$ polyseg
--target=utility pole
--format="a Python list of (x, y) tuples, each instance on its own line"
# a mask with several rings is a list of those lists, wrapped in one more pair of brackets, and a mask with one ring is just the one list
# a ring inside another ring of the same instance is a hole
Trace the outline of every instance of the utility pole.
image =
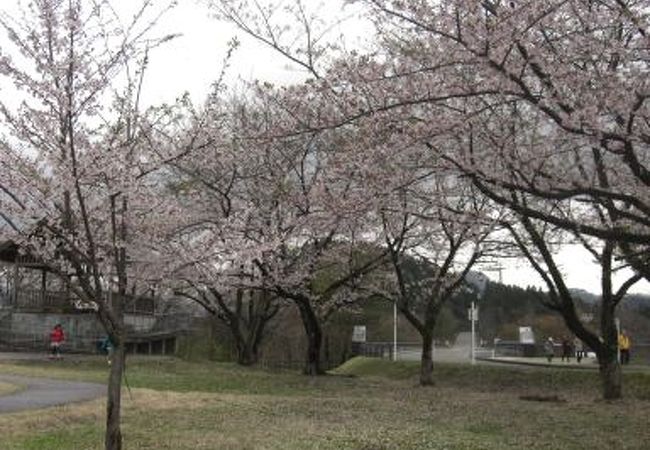
[(474, 364), (476, 363), (475, 355), (476, 343), (475, 333), (476, 329), (476, 322), (478, 319), (478, 308), (473, 301), (469, 310), (468, 311), (468, 316), (471, 323), (471, 363)]
[(393, 361), (397, 361), (397, 302), (395, 301), (393, 305)]
[(618, 341), (621, 331), (620, 320), (619, 318), (615, 318), (616, 335), (617, 353), (617, 360), (620, 364), (621, 361), (620, 350), (620, 344), (619, 346)]

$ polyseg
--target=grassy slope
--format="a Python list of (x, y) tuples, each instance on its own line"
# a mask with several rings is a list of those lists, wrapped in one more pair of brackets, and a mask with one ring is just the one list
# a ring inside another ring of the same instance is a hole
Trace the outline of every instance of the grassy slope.
[[(126, 449), (356, 449), (360, 450), (401, 449), (585, 449), (645, 449), (650, 438), (647, 420), (650, 409), (650, 381), (647, 375), (626, 376), (626, 399), (612, 404), (598, 401), (598, 380), (594, 372), (502, 367), (440, 365), (436, 367), (437, 386), (422, 389), (416, 385), (418, 365), (357, 358), (335, 371), (341, 375), (309, 379), (292, 373), (271, 373), (215, 363), (188, 363), (168, 359), (132, 360), (129, 364), (129, 382), (134, 389), (132, 397), (124, 395), (124, 428)], [(75, 449), (101, 449), (104, 402), (98, 401), (41, 411), (0, 416), (1, 449)], [(53, 366), (43, 362), (0, 366), (0, 372), (49, 375), (67, 378), (94, 380), (106, 378), (106, 368), (100, 360), (79, 362), (70, 360)], [(560, 395), (564, 403), (522, 401), (520, 395)]]

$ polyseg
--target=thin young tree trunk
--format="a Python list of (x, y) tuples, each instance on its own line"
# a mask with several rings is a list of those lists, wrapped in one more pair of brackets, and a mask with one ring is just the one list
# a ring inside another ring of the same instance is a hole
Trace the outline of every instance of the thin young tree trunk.
[(425, 386), (433, 385), (433, 339), (432, 334), (426, 333), (422, 335), (422, 353), (421, 357), (420, 380), (420, 385)]
[(127, 274), (127, 260), (126, 249), (118, 244), (118, 236), (122, 241), (126, 241), (127, 235), (125, 216), (127, 209), (127, 199), (123, 197), (119, 223), (115, 204), (116, 196), (111, 196), (111, 202), (114, 258), (114, 265), (117, 275), (118, 284), (117, 295), (112, 295), (112, 289), (110, 285), (109, 309), (110, 313), (104, 317), (104, 325), (113, 344), (114, 352), (109, 376), (107, 406), (107, 413), (105, 443), (105, 450), (122, 450), (121, 418), (121, 395), (122, 379), (125, 369), (125, 356), (124, 304), (126, 297), (128, 281)]
[(114, 342), (114, 351), (110, 370), (108, 386), (107, 411), (106, 422), (105, 445), (105, 450), (122, 450), (122, 436), (120, 423), (121, 409), (121, 396), (122, 380), (125, 364), (125, 350), (123, 342)]

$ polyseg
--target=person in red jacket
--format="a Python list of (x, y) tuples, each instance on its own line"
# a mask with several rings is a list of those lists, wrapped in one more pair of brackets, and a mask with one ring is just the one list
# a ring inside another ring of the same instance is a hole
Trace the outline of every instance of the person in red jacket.
[(63, 329), (61, 324), (56, 324), (50, 334), (50, 347), (51, 351), (50, 358), (61, 359), (61, 350), (60, 348), (64, 341), (65, 337)]

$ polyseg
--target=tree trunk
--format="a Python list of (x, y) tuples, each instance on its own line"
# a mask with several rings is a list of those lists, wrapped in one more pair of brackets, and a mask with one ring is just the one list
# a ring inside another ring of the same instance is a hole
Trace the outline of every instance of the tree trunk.
[(305, 374), (311, 376), (315, 376), (324, 374), (320, 361), (321, 346), (322, 340), (322, 333), (317, 323), (316, 325), (311, 331), (307, 331), (308, 343), (306, 365), (304, 371)]
[(599, 358), (599, 367), (603, 392), (603, 398), (606, 400), (618, 399), (622, 397), (622, 378), (621, 367), (615, 352), (612, 355), (610, 351), (608, 355)]
[(109, 377), (108, 387), (107, 410), (105, 442), (105, 450), (121, 450), (122, 446), (121, 421), (120, 417), (121, 413), (121, 394), (122, 380), (125, 364), (125, 350), (123, 342), (116, 340), (113, 344), (114, 348)]
[[(602, 337), (603, 341), (596, 351), (598, 359), (603, 392), (603, 399), (607, 400), (618, 399), (622, 397), (622, 380), (620, 363), (618, 359), (618, 332), (615, 319), (616, 304), (610, 293), (603, 295), (601, 299), (601, 314), (600, 321)], [(603, 291), (607, 292), (604, 288)]]
[(420, 386), (428, 386), (433, 385), (433, 338), (432, 334), (422, 334), (422, 353), (421, 358), (420, 381)]
[(307, 351), (304, 371), (305, 375), (314, 376), (325, 374), (322, 369), (320, 360), (322, 341), (322, 332), (320, 324), (316, 315), (311, 306), (308, 301), (296, 302), (301, 316), (307, 339)]
[(251, 292), (247, 307), (244, 301), (244, 290), (240, 288), (237, 292), (235, 308), (230, 306), (216, 289), (212, 288), (211, 290), (217, 302), (220, 313), (215, 309), (209, 310), (216, 318), (228, 326), (235, 344), (237, 355), (237, 363), (246, 366), (251, 366), (258, 362), (260, 345), (265, 335), (265, 328), (279, 309), (273, 305), (272, 300), (267, 292), (262, 292), (258, 298)]
[(258, 361), (258, 350), (254, 340), (251, 340), (251, 336), (248, 336), (248, 339), (242, 341), (237, 343), (237, 361), (239, 365), (248, 366), (255, 365)]

